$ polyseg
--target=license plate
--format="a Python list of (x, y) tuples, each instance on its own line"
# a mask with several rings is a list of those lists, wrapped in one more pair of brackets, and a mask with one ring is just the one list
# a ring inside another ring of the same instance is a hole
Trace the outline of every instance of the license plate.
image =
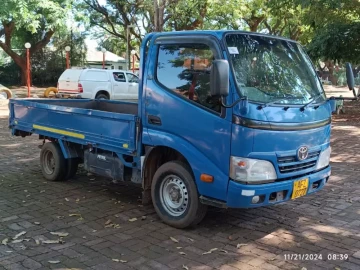
[(293, 191), (291, 199), (295, 199), (303, 196), (306, 195), (308, 188), (308, 179), (304, 179), (296, 181), (293, 184)]

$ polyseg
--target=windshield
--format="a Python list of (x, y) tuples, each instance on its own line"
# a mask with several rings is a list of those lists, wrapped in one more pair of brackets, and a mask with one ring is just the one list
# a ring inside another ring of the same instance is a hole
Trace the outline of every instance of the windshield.
[[(245, 34), (228, 34), (226, 37), (226, 43), (230, 57), (229, 61), (233, 68), (238, 87), (242, 95), (248, 97), (249, 100), (262, 103), (272, 102), (282, 104), (297, 104), (302, 105), (312, 101), (312, 98), (324, 92), (322, 87), (309, 59), (306, 55), (301, 46), (294, 42), (268, 37)], [(325, 99), (324, 93), (315, 101), (320, 102)]]

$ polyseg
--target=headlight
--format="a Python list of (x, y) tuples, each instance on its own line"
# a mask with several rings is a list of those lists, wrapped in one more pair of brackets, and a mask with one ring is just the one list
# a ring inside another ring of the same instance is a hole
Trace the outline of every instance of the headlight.
[(316, 167), (316, 169), (321, 169), (328, 166), (330, 162), (331, 147), (328, 147), (328, 148), (321, 152), (321, 153), (318, 160)]
[(273, 180), (277, 178), (277, 176), (274, 167), (271, 162), (263, 160), (235, 157), (232, 156), (230, 159), (230, 178), (234, 180), (248, 182), (255, 182), (260, 181)]

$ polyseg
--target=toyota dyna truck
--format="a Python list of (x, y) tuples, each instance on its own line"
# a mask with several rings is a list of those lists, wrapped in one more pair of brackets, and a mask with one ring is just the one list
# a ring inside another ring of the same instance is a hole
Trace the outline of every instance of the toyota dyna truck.
[(89, 172), (117, 181), (127, 181), (142, 185), (143, 203), (153, 203), (156, 212), (165, 223), (178, 228), (184, 228), (198, 224), (204, 217), (208, 206), (231, 208), (250, 208), (273, 205), (317, 192), (324, 187), (330, 176), (330, 138), (332, 106), (326, 97), (320, 81), (309, 58), (297, 42), (283, 38), (255, 33), (236, 31), (185, 31), (148, 34), (143, 40), (140, 51), (140, 74), (138, 102), (82, 99), (12, 99), (9, 104), (10, 111), (9, 124), (13, 135), (22, 137), (37, 134), (42, 142), (40, 157), (42, 173), (47, 180), (64, 181), (75, 176), (79, 163)]

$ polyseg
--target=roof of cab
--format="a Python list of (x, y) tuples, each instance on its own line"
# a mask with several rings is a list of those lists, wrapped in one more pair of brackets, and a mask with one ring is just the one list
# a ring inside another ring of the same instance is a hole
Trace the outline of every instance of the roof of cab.
[(273, 35), (255, 32), (236, 30), (192, 30), (190, 31), (180, 31), (164, 32), (160, 32), (154, 33), (155, 37), (165, 36), (178, 35), (176, 36), (183, 35), (195, 35), (193, 34), (200, 35), (211, 35), (215, 36), (219, 39), (222, 39), (224, 35), (233, 33), (234, 34), (253, 35), (279, 39), (293, 42), (297, 42), (296, 41), (280, 36)]

